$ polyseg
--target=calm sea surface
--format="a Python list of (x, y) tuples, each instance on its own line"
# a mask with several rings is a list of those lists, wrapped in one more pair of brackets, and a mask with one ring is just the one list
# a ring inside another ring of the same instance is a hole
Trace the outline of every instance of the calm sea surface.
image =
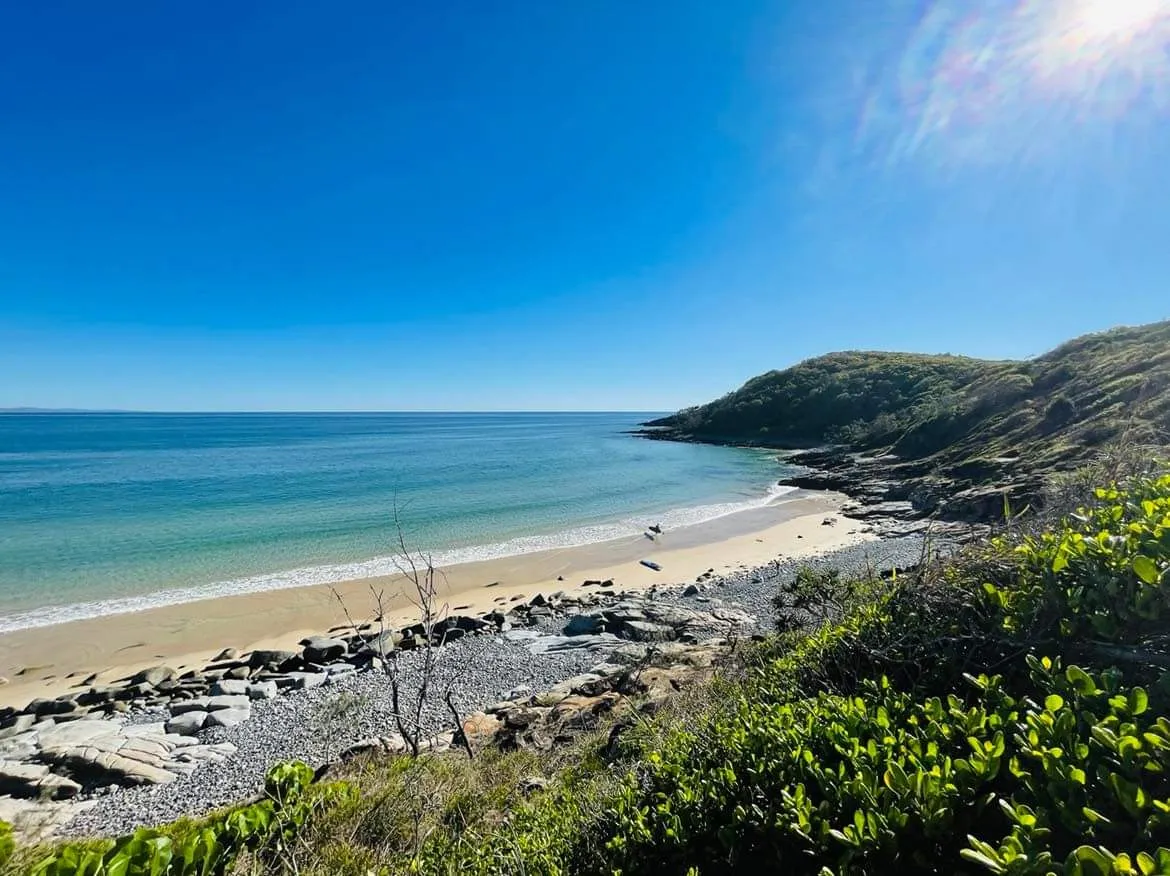
[(603, 540), (637, 532), (650, 521), (678, 527), (762, 504), (778, 493), (773, 486), (782, 471), (769, 454), (747, 450), (647, 441), (624, 434), (649, 414), (11, 414), (0, 414), (0, 631), (225, 594), (361, 577), (390, 571), (395, 504), (411, 546), (435, 552), (441, 563), (483, 559)]

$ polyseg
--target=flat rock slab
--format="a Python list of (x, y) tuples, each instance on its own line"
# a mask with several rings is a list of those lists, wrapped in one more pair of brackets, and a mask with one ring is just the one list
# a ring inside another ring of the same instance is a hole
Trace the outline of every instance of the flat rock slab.
[(165, 722), (161, 721), (147, 723), (130, 725), (125, 725), (121, 727), (121, 735), (132, 738), (151, 737), (161, 737), (165, 735)]
[(246, 693), (251, 700), (270, 699), (275, 698), (278, 693), (278, 688), (275, 682), (271, 681), (249, 683)]
[(677, 634), (674, 627), (643, 620), (625, 620), (611, 628), (619, 638), (641, 642), (660, 642), (674, 640)]
[(176, 779), (176, 775), (162, 768), (91, 745), (69, 748), (42, 748), (41, 756), (52, 764), (63, 768), (80, 778), (100, 783), (129, 785), (168, 784)]
[(344, 640), (330, 637), (311, 637), (301, 641), (304, 646), (303, 656), (305, 660), (311, 663), (322, 664), (329, 663), (341, 658), (347, 653), (348, 647)]
[(39, 735), (38, 730), (29, 730), (20, 734), (9, 737), (0, 742), (0, 759), (18, 761), (27, 759), (35, 755), (38, 749)]
[(236, 696), (248, 694), (249, 684), (246, 680), (238, 679), (224, 679), (214, 683), (211, 688), (211, 694), (216, 696), (227, 695)]
[[(286, 686), (295, 690), (302, 689), (309, 689), (321, 686), (327, 682), (329, 677), (327, 673), (291, 672), (276, 681), (278, 687)], [(284, 685), (280, 684), (283, 679)]]
[(206, 703), (208, 712), (214, 712), (227, 709), (250, 709), (250, 698), (246, 693), (238, 695), (222, 695), (208, 697)]
[(529, 642), (546, 636), (537, 630), (512, 630), (503, 634), (503, 638), (508, 641), (519, 642)]
[(191, 712), (201, 712), (205, 713), (209, 711), (209, 697), (198, 697), (193, 699), (182, 701), (171, 701), (170, 706), (171, 715), (176, 717)]
[(72, 820), (78, 814), (96, 805), (98, 800), (80, 801), (52, 802), (41, 800), (15, 799), (8, 797), (0, 797), (0, 819), (12, 825), (14, 835), (23, 845), (33, 845), (49, 839), (58, 828)]
[(165, 724), (166, 733), (187, 736), (192, 736), (198, 733), (206, 724), (208, 717), (208, 712), (193, 710), (175, 716)]
[(577, 615), (570, 619), (564, 628), (564, 634), (567, 636), (590, 635), (599, 633), (604, 629), (605, 623), (600, 617), (592, 615)]
[(48, 766), (37, 764), (0, 761), (0, 794), (27, 799), (63, 799), (75, 796), (82, 790), (82, 786), (70, 779), (51, 773)]
[(38, 732), (39, 741), (42, 747), (53, 747), (57, 748), (78, 746), (101, 738), (122, 736), (123, 726), (117, 722), (102, 720), (78, 720), (78, 721), (57, 725)]
[(340, 760), (346, 761), (358, 756), (374, 753), (383, 754), (403, 754), (410, 749), (401, 734), (391, 734), (385, 736), (373, 737), (359, 741), (348, 748), (341, 754)]
[(245, 693), (236, 695), (222, 695), (196, 698), (183, 701), (173, 701), (170, 705), (172, 716), (178, 716), (190, 712), (212, 712), (224, 709), (245, 709), (250, 707), (251, 697)]
[(206, 726), (211, 727), (223, 727), (225, 728), (237, 726), (252, 717), (250, 709), (228, 708), (209, 713), (207, 717)]
[(576, 636), (538, 636), (528, 641), (528, 649), (535, 654), (557, 653), (578, 650), (597, 651), (612, 649), (622, 644), (623, 640), (618, 637), (608, 633), (603, 634)]

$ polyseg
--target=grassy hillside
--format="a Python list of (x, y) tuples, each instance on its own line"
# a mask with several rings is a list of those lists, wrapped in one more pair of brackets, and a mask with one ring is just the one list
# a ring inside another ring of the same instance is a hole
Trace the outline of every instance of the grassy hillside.
[(1167, 444), (1170, 433), (1170, 321), (1083, 336), (1031, 361), (996, 362), (951, 356), (872, 352), (833, 353), (757, 377), (723, 398), (648, 424), (675, 438), (748, 443), (790, 448), (841, 442), (862, 450), (887, 450), (906, 460), (930, 459), (940, 469), (978, 459), (1027, 454), (1033, 467), (1070, 466), (1092, 454), (1093, 449), (1124, 436), (1131, 442)]
[[(1017, 531), (903, 576), (846, 581), (824, 573), (804, 573), (776, 601), (781, 610), (775, 637), (738, 655), (739, 662), (689, 701), (601, 728), (576, 747), (550, 756), (496, 751), (471, 761), (445, 756), (376, 758), (349, 766), (342, 784), (305, 786), (302, 769), (274, 775), (268, 800), (204, 822), (112, 842), (18, 852), (2, 872), (145, 874), (250, 873), (345, 874), (714, 874), (781, 872), (814, 876), (981, 874), (1100, 876), (1170, 873), (1170, 491), (1170, 475), (1099, 489), (1076, 516), (1028, 536)], [(812, 628), (791, 621), (810, 602), (838, 607)]]

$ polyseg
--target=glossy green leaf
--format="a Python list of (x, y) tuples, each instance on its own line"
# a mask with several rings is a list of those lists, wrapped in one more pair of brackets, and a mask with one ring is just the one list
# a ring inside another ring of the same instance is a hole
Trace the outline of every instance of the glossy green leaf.
[(1157, 584), (1159, 577), (1157, 567), (1152, 559), (1144, 555), (1140, 555), (1134, 558), (1132, 565), (1134, 573), (1146, 584)]

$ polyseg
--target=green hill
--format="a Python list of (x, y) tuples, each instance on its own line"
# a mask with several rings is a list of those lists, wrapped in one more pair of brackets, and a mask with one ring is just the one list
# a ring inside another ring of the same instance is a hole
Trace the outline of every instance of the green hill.
[(954, 478), (959, 488), (1005, 479), (1012, 467), (1032, 474), (1077, 468), (1103, 446), (1123, 440), (1134, 445), (1170, 444), (1170, 325), (1170, 321), (1137, 327), (1124, 327), (1075, 339), (1032, 361), (990, 361), (955, 356), (880, 352), (832, 353), (756, 377), (725, 397), (646, 424), (648, 437), (764, 446), (790, 449), (839, 444), (872, 457), (893, 456), (881, 469), (884, 477), (910, 479), (928, 476)]

